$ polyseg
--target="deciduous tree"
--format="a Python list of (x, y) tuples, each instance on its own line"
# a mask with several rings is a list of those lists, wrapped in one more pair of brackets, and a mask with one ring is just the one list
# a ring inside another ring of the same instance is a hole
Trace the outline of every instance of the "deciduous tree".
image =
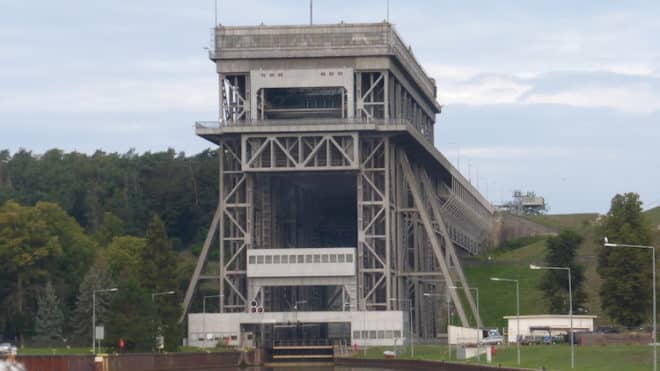
[[(547, 252), (545, 258), (545, 265), (552, 267), (568, 267), (571, 271), (571, 278), (573, 309), (574, 313), (581, 307), (586, 298), (583, 288), (584, 274), (582, 266), (576, 263), (575, 259), (579, 246), (582, 241), (582, 237), (573, 231), (567, 230), (561, 232), (558, 236), (550, 237), (547, 241)], [(566, 270), (546, 270), (539, 286), (550, 303), (550, 312), (557, 314), (564, 314), (568, 312), (569, 304), (568, 275)]]
[[(603, 280), (600, 292), (602, 308), (610, 317), (618, 323), (630, 327), (639, 325), (649, 318), (651, 303), (651, 254), (649, 250), (635, 248), (613, 247), (602, 247), (599, 256), (598, 272)], [(610, 242), (623, 244), (644, 245), (649, 245), (652, 237), (652, 229), (642, 213), (642, 204), (637, 193), (627, 193), (622, 195), (617, 194), (612, 200), (610, 209), (603, 221), (598, 243), (602, 245), (602, 237), (607, 236)]]

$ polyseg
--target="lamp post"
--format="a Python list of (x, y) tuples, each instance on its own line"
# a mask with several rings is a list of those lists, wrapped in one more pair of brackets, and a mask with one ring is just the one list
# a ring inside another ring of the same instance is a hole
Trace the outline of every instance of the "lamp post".
[(411, 357), (415, 358), (414, 357), (414, 346), (413, 327), (413, 323), (412, 310), (411, 299), (406, 299), (390, 298), (390, 301), (406, 302), (408, 303), (409, 319), (409, 331), (410, 335), (411, 353)]
[(533, 270), (566, 270), (568, 273), (569, 302), (569, 314), (570, 328), (569, 335), (571, 350), (571, 368), (575, 368), (574, 336), (573, 331), (573, 315), (572, 294), (572, 290), (571, 271), (570, 267), (551, 267), (539, 266), (530, 264), (529, 268)]
[(519, 299), (519, 283), (517, 279), (512, 279), (492, 277), (489, 279), (492, 281), (498, 281), (511, 282), (515, 283), (516, 287), (516, 317), (517, 323), (516, 336), (517, 358), (517, 364), (520, 365), (520, 331), (519, 333), (520, 328), (519, 326), (520, 322)]
[(155, 297), (160, 296), (167, 295), (171, 295), (175, 294), (175, 291), (171, 290), (171, 291), (162, 292), (158, 292), (154, 293), (151, 294), (152, 302), (155, 302)]
[[(451, 346), (449, 336), (449, 328), (451, 321), (450, 302), (450, 298), (448, 290), (445, 296), (446, 297), (447, 311), (447, 346), (448, 358), (450, 361), (451, 357)], [(426, 297), (436, 297), (443, 296), (442, 294), (426, 293), (422, 293)], [(449, 287), (453, 289), (453, 286)]]
[(656, 340), (657, 324), (656, 317), (657, 319), (656, 306), (656, 288), (655, 247), (651, 246), (640, 245), (620, 244), (609, 243), (608, 239), (606, 236), (604, 239), (604, 247), (626, 247), (633, 248), (650, 249), (652, 252), (652, 289), (653, 293), (652, 296), (653, 318), (653, 331), (652, 335), (653, 357), (653, 370), (656, 371), (657, 369), (657, 347)]
[[(175, 294), (175, 291), (172, 290), (168, 291), (151, 293), (152, 304), (153, 303), (155, 303), (155, 298), (158, 296), (171, 295)], [(161, 325), (158, 325), (157, 330), (157, 344), (164, 344), (160, 342), (162, 341), (165, 342), (162, 339), (161, 329)], [(157, 349), (161, 349), (160, 347)]]
[(97, 292), (114, 292), (118, 291), (118, 288), (112, 288), (108, 289), (103, 289), (93, 290), (93, 302), (92, 307), (93, 305), (92, 324), (92, 335), (93, 354), (96, 354), (96, 313), (95, 309), (96, 301), (95, 296)]

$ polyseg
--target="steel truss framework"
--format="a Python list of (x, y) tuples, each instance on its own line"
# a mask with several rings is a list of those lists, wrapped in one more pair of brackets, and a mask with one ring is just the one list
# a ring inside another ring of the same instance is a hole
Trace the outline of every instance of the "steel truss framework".
[[(219, 143), (220, 175), (220, 202), (206, 238), (184, 301), (184, 313), (188, 308), (200, 280), (209, 279), (217, 281), (221, 301), (220, 312), (241, 312), (249, 309), (247, 286), (247, 250), (253, 248), (255, 234), (263, 235), (261, 239), (268, 241), (268, 232), (254, 226), (254, 191), (260, 189), (255, 183), (257, 173), (282, 171), (297, 172), (315, 172), (333, 170), (354, 172), (356, 176), (357, 222), (357, 304), (360, 310), (408, 310), (406, 303), (412, 303), (414, 331), (419, 336), (433, 336), (439, 306), (433, 305), (431, 311), (424, 293), (460, 284), (477, 325), (482, 326), (468, 283), (463, 274), (451, 230), (459, 230), (465, 233), (477, 232), (469, 237), (477, 240), (483, 237), (484, 225), (488, 224), (487, 218), (473, 208), (446, 184), (446, 180), (434, 176), (422, 165), (410, 160), (405, 150), (387, 133), (369, 134), (349, 132), (345, 133), (282, 134), (253, 134), (222, 138)], [(469, 318), (456, 290), (447, 290), (463, 325), (469, 326)], [(212, 273), (204, 272), (213, 266), (206, 261), (216, 235), (220, 254), (218, 268)]]

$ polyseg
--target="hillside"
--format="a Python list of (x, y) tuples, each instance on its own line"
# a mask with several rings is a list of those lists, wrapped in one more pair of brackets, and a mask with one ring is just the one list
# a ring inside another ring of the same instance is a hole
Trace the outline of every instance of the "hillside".
[[(504, 327), (503, 315), (515, 315), (515, 289), (512, 284), (490, 281), (490, 277), (498, 277), (518, 279), (520, 284), (520, 297), (521, 315), (547, 313), (547, 303), (538, 287), (543, 272), (529, 270), (529, 264), (542, 264), (545, 256), (545, 238), (538, 238), (523, 246), (512, 249), (495, 248), (486, 255), (466, 259), (464, 264), (467, 277), (471, 285), (480, 289), (481, 310), (485, 326)], [(577, 259), (585, 268), (585, 287), (588, 297), (585, 308), (589, 314), (598, 315), (600, 323), (609, 323), (601, 313), (599, 296), (600, 278), (596, 271), (597, 263), (598, 236), (595, 229), (599, 215), (594, 213), (584, 214), (549, 215), (526, 217), (531, 221), (550, 228), (558, 232), (564, 229), (571, 229), (583, 235), (584, 240), (579, 249)]]

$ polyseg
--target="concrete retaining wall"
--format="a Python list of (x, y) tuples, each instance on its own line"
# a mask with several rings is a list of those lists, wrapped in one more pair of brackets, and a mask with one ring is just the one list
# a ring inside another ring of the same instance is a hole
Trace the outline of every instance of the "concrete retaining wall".
[(376, 368), (387, 369), (405, 370), (440, 371), (491, 371), (495, 370), (506, 371), (511, 371), (530, 370), (532, 369), (511, 368), (483, 365), (466, 364), (449, 362), (435, 361), (409, 360), (366, 359), (350, 358), (335, 358), (335, 365), (354, 367)]
[[(236, 368), (242, 361), (252, 365), (255, 356), (253, 352), (244, 353), (240, 352), (220, 352), (218, 353), (183, 353), (161, 354), (132, 354), (108, 355), (105, 360), (105, 371), (162, 371), (185, 370), (205, 370), (229, 368)], [(23, 364), (28, 371), (94, 371), (94, 356), (58, 356), (16, 356), (16, 361)]]

